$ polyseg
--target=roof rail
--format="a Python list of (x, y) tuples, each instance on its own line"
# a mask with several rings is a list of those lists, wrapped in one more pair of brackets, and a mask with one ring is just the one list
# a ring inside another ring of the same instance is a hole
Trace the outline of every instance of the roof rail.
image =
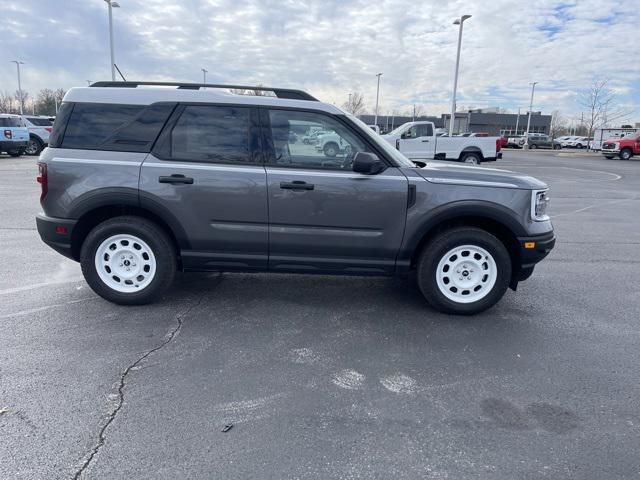
[(131, 88), (135, 88), (139, 86), (175, 86), (179, 89), (183, 89), (198, 90), (203, 87), (213, 88), (236, 89), (273, 92), (277, 98), (300, 100), (318, 101), (317, 99), (306, 92), (299, 90), (292, 89), (274, 88), (259, 86), (249, 86), (235, 85), (213, 84), (173, 82), (134, 81), (99, 81), (91, 84), (90, 87), (108, 87)]

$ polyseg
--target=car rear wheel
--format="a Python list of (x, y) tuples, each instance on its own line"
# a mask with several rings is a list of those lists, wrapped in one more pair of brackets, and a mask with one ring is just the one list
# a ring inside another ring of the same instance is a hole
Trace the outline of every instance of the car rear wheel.
[(459, 227), (442, 233), (425, 246), (418, 263), (418, 284), (424, 296), (431, 306), (445, 313), (468, 315), (479, 313), (491, 307), (501, 299), (507, 289), (511, 276), (511, 262), (509, 254), (500, 240), (484, 230), (471, 227)]
[(478, 165), (482, 162), (480, 156), (476, 153), (467, 153), (462, 157), (462, 161), (465, 163), (474, 165)]
[(553, 147), (554, 150), (558, 150), (561, 149), (561, 145), (557, 144), (554, 144)]
[(8, 151), (8, 154), (13, 157), (19, 157), (22, 155), (23, 151), (21, 150), (11, 150), (13, 151)]
[(632, 156), (632, 152), (630, 149), (626, 148), (622, 150), (621, 150), (619, 154), (619, 157), (623, 160), (629, 160)]
[(529, 149), (537, 149), (537, 145), (535, 144), (531, 144), (530, 146), (529, 144)]
[(43, 148), (43, 144), (38, 138), (32, 137), (31, 137), (25, 150), (25, 154), (28, 155), (32, 156), (39, 155), (41, 152)]
[(144, 304), (157, 300), (172, 282), (177, 268), (176, 253), (172, 241), (162, 228), (144, 218), (132, 216), (122, 216), (110, 219), (96, 226), (88, 235), (82, 245), (80, 259), (83, 274), (90, 287), (100, 296), (112, 302), (125, 305)]

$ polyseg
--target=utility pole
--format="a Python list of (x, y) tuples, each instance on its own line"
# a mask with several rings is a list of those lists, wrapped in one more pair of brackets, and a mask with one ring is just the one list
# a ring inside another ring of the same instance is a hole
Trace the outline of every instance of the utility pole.
[(20, 65), (24, 65), (24, 62), (18, 60), (14, 60), (11, 62), (16, 63), (17, 68), (18, 90), (19, 94), (20, 112), (21, 116), (23, 114), (24, 106), (24, 99), (22, 91), (21, 84)]
[(524, 148), (528, 149), (529, 147), (529, 141), (528, 143), (529, 137), (530, 123), (531, 119), (533, 100), (534, 96), (535, 86), (540, 82), (533, 82), (531, 83), (532, 87), (530, 103), (528, 118), (527, 123), (527, 127), (525, 137), (525, 143), (523, 147)]
[(456, 102), (456, 97), (457, 87), (459, 68), (460, 57), (463, 26), (464, 21), (471, 17), (471, 15), (463, 15), (463, 16), (455, 20), (453, 24), (455, 25), (459, 25), (459, 30), (457, 50), (455, 70), (453, 92), (452, 98), (451, 115), (449, 129), (449, 136), (453, 136), (453, 129), (455, 120)]
[(377, 87), (376, 98), (375, 115), (374, 124), (377, 125), (378, 109), (379, 96), (380, 84), (380, 78), (382, 75), (382, 73), (378, 73), (377, 75), (376, 73), (377, 79)]

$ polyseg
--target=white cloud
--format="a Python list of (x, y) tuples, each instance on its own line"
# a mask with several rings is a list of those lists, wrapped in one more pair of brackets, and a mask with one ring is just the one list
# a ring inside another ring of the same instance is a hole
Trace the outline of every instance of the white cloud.
[[(531, 80), (538, 81), (535, 107), (547, 111), (558, 109), (569, 115), (578, 115), (577, 94), (598, 78), (609, 78), (622, 103), (639, 113), (640, 85), (633, 39), (637, 39), (634, 3), (602, 0), (516, 2), (511, 0), (475, 1), (331, 0), (319, 1), (275, 0), (120, 0), (121, 8), (114, 11), (117, 63), (129, 79), (201, 81), (201, 68), (209, 69), (208, 80), (213, 82), (252, 83), (303, 88), (325, 101), (342, 104), (351, 90), (363, 91), (369, 111), (375, 104), (376, 72), (383, 72), (381, 87), (381, 113), (406, 108), (414, 102), (425, 106), (429, 114), (438, 114), (449, 109), (457, 36), (452, 20), (463, 13), (474, 15), (465, 24), (459, 86), (459, 105), (498, 106), (515, 110), (528, 106)], [(40, 88), (85, 85), (85, 80), (109, 79), (106, 3), (100, 1), (68, 0), (64, 2), (27, 0), (8, 10), (0, 27), (0, 39), (4, 50), (24, 60), (24, 87), (34, 93)], [(15, 90), (15, 74), (7, 60), (0, 72), (0, 90)]]

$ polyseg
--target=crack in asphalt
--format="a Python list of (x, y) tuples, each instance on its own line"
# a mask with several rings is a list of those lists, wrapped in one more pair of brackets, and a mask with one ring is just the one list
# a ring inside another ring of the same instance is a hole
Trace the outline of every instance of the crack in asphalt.
[(106, 439), (106, 430), (115, 419), (122, 407), (124, 402), (124, 389), (126, 385), (126, 380), (129, 373), (144, 360), (154, 353), (160, 350), (170, 343), (176, 336), (182, 328), (185, 317), (201, 304), (201, 303), (207, 293), (206, 290), (199, 298), (197, 302), (175, 316), (176, 324), (168, 333), (160, 344), (146, 352), (133, 363), (128, 366), (121, 374), (118, 389), (118, 395), (117, 404), (108, 416), (107, 420), (101, 428), (98, 435), (98, 440), (81, 466), (75, 473), (72, 478), (78, 480), (88, 467), (102, 446), (104, 446)]

